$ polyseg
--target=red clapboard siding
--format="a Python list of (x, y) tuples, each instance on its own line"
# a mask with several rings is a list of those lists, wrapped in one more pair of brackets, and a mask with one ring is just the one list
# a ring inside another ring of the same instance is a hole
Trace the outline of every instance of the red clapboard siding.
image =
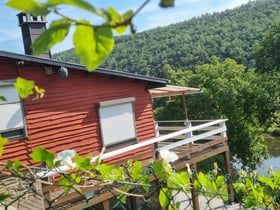
[[(28, 164), (32, 163), (28, 156), (37, 146), (41, 146), (55, 153), (67, 149), (75, 149), (79, 154), (84, 155), (90, 154), (97, 155), (102, 147), (102, 143), (99, 124), (98, 113), (98, 103), (103, 101), (129, 97), (135, 97), (134, 108), (136, 122), (137, 138), (139, 142), (155, 137), (153, 112), (150, 97), (146, 90), (147, 82), (131, 79), (119, 77), (113, 79), (110, 75), (95, 73), (87, 75), (83, 72), (78, 70), (69, 69), (69, 76), (65, 79), (60, 79), (56, 71), (51, 75), (45, 75), (43, 65), (39, 64), (29, 63), (25, 67), (17, 69), (17, 66), (8, 62), (3, 66), (0, 59), (0, 79), (14, 79), (18, 75), (24, 78), (34, 80), (37, 85), (46, 90), (44, 98), (37, 100), (33, 100), (34, 96), (24, 100), (24, 107), (26, 122), (28, 133), (28, 139), (15, 140), (10, 142), (5, 148), (4, 154), (0, 159), (0, 161), (11, 159), (18, 159)], [(150, 146), (130, 153), (113, 158), (115, 162), (121, 159), (127, 159), (133, 155), (149, 150)]]

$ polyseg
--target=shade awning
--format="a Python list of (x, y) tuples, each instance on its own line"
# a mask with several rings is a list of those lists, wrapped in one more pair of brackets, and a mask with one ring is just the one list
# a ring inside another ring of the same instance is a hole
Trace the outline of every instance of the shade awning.
[(202, 92), (202, 90), (198, 88), (187, 87), (179, 86), (168, 85), (164, 87), (155, 88), (148, 90), (151, 96), (151, 97), (155, 98), (156, 97), (175, 96), (176, 95), (186, 95), (200, 93)]

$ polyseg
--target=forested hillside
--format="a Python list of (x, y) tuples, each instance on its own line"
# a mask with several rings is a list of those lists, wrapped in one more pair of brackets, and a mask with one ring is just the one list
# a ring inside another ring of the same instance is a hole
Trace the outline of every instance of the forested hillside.
[[(223, 59), (228, 58), (232, 58), (239, 63), (249, 67), (254, 66), (255, 62), (253, 58), (253, 47), (257, 40), (260, 40), (265, 32), (270, 28), (272, 24), (280, 20), (280, 0), (260, 0), (250, 2), (237, 8), (211, 14), (207, 14), (182, 22), (165, 27), (161, 27), (136, 34), (135, 36), (128, 35), (117, 37), (114, 49), (109, 59), (101, 66), (105, 68), (113, 69), (161, 77), (165, 77), (164, 65), (169, 63), (172, 67), (179, 68), (189, 68), (196, 65), (208, 63), (213, 55), (217, 56)], [(55, 59), (73, 62), (79, 62), (73, 50), (70, 50), (54, 55)]]

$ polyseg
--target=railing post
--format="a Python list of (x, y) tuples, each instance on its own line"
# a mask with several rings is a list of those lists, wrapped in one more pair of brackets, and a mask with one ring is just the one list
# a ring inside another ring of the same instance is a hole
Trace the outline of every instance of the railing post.
[[(186, 120), (184, 124), (185, 124), (186, 128), (191, 128), (192, 126), (191, 121), (190, 120)], [(186, 138), (189, 138), (193, 136), (192, 130), (191, 132), (186, 133)], [(191, 150), (193, 142), (192, 143), (188, 143), (187, 146), (187, 150)], [(188, 159), (191, 159), (191, 152), (190, 155), (187, 156)]]
[(108, 200), (106, 200), (102, 202), (103, 210), (110, 210), (110, 201)]
[[(199, 205), (199, 197), (198, 197), (199, 195), (197, 191), (194, 187), (194, 177), (193, 177), (190, 179), (191, 183), (191, 187), (192, 185), (191, 190), (192, 199), (193, 209), (196, 210), (200, 210)], [(195, 172), (197, 171), (196, 164), (192, 164), (191, 166), (191, 170), (194, 170)]]
[(40, 189), (42, 198), (41, 201), (42, 205), (42, 209), (48, 209), (50, 206), (51, 197), (51, 193), (48, 189), (47, 192), (44, 188), (49, 186), (49, 185), (42, 183), (37, 183), (40, 184)]
[(155, 122), (155, 136), (158, 137), (160, 136), (159, 129), (159, 127), (158, 122)]
[(219, 126), (220, 128), (224, 128), (224, 130), (221, 134), (222, 137), (226, 137), (227, 136), (226, 131), (226, 123), (224, 122), (220, 123)]
[[(158, 146), (158, 142), (154, 142), (156, 143), (153, 143), (152, 147), (153, 151), (153, 160), (157, 160), (158, 158), (158, 154), (157, 150)], [(160, 136), (159, 129), (159, 127), (158, 122), (155, 122), (155, 136), (158, 137)]]

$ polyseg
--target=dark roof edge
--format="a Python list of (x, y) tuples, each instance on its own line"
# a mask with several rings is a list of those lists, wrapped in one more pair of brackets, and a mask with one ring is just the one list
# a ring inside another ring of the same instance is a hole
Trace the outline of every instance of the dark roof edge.
[[(20, 54), (11, 52), (5, 51), (0, 50), (0, 56), (5, 57), (32, 62), (42, 63), (43, 64), (53, 66), (63, 66), (67, 68), (70, 68), (79, 70), (84, 71), (89, 71), (83, 65), (66, 62), (56, 60), (52, 60), (33, 56)], [(154, 77), (145, 76), (145, 75), (136, 74), (125, 72), (120, 71), (101, 68), (97, 68), (94, 72), (99, 73), (129, 78), (134, 79), (143, 80), (145, 81), (166, 84), (168, 83), (168, 80), (166, 79)]]

